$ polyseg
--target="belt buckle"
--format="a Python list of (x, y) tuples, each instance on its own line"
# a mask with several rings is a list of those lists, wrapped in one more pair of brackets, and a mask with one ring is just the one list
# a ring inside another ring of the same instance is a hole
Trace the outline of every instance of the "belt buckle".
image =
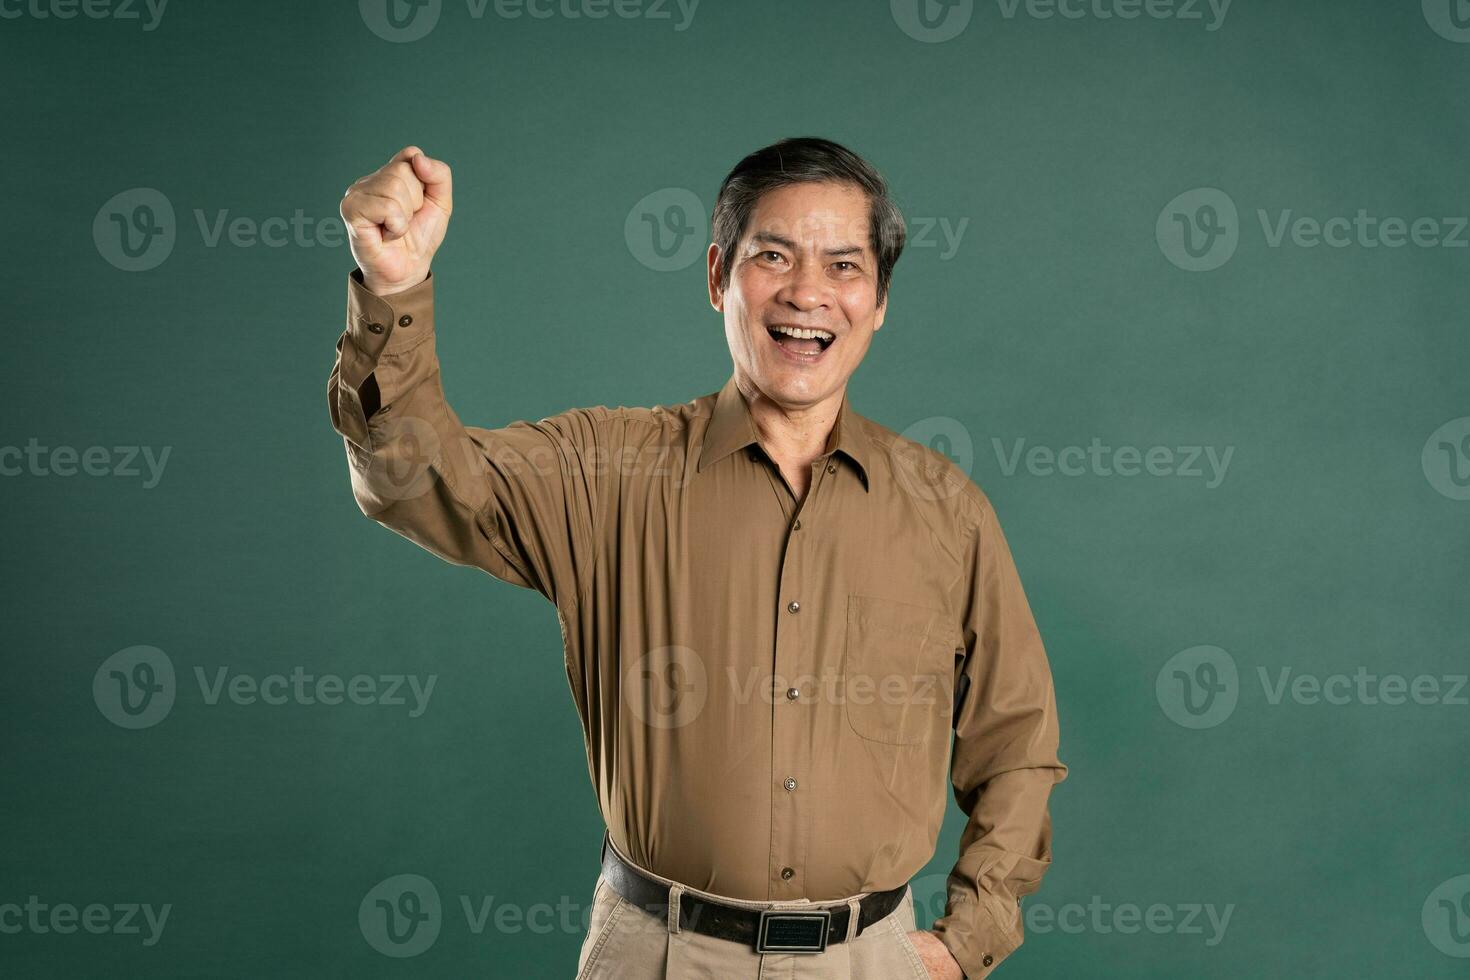
[(826, 949), (831, 919), (831, 911), (826, 909), (807, 911), (767, 909), (760, 913), (755, 948), (757, 952), (808, 954), (822, 953)]

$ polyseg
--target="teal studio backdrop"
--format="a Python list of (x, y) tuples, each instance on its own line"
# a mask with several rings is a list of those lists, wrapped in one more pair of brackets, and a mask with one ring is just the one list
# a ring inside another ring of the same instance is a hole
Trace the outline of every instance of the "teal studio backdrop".
[[(1461, 0), (995, 0), (859, 2), (508, 0), (217, 3), (0, 0), (6, 200), (0, 450), (7, 608), (0, 704), (0, 977), (571, 977), (585, 926), (601, 836), (552, 606), (538, 595), (445, 563), (361, 517), (324, 397), (352, 264), (336, 210), (347, 185), (413, 142), (455, 167), (456, 211), (436, 265), (440, 355), (450, 401), (469, 424), (495, 426), (576, 406), (673, 403), (717, 390), (730, 370), (719, 316), (708, 307), (701, 258), (718, 181), (744, 153), (787, 135), (823, 135), (854, 147), (887, 175), (910, 226), (885, 325), (849, 389), (857, 411), (952, 454), (996, 503), (1055, 669), (1069, 779), (1054, 792), (1055, 866), (1025, 906), (1027, 941), (1000, 975), (1024, 978), (1463, 977), (1470, 968), (1470, 836), (1467, 831), (1470, 509), (1469, 6)], [(912, 883), (921, 919), (938, 915), (964, 818), (953, 803), (935, 858)], [(422, 901), (414, 941), (385, 934), (375, 903), (410, 892)]]

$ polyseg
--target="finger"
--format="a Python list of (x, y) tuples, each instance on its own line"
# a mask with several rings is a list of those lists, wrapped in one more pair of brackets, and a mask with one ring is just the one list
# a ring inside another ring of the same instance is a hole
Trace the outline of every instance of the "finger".
[(420, 152), (410, 160), (414, 173), (422, 183), (424, 199), (436, 205), (447, 215), (452, 212), (452, 173), (448, 164)]
[(417, 179), (404, 162), (405, 172), (395, 172), (386, 168), (364, 178), (356, 185), (356, 189), (364, 193), (388, 198), (397, 202), (404, 211), (410, 217), (417, 212), (423, 201), (423, 190)]
[(417, 145), (408, 145), (393, 155), (385, 166), (401, 161), (406, 162), (423, 152)]
[(351, 194), (344, 204), (344, 218), (352, 225), (359, 228), (369, 224), (382, 227), (386, 233), (382, 236), (384, 240), (391, 240), (400, 236), (407, 230), (410, 218), (399, 201), (394, 198), (370, 193), (359, 189)]
[(397, 187), (401, 187), (403, 194), (399, 199), (407, 205), (410, 214), (416, 213), (423, 204), (424, 196), (424, 186), (415, 173), (410, 161), (400, 161), (383, 168), (382, 173), (385, 179), (390, 181)]
[(371, 251), (376, 249), (382, 245), (382, 235), (380, 226), (372, 221), (355, 214), (350, 214), (345, 206), (340, 209), (348, 237), (367, 247)]

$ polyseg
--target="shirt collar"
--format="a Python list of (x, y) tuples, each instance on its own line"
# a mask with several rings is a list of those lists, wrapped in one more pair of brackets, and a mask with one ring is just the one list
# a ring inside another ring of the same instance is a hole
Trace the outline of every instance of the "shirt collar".
[[(733, 373), (717, 394), (711, 418), (706, 430), (697, 467), (699, 472), (733, 452), (758, 443), (757, 433), (745, 399), (739, 391)], [(871, 442), (863, 426), (861, 417), (852, 410), (845, 390), (837, 418), (824, 449), (824, 454), (840, 452), (857, 465), (865, 491), (869, 490)]]

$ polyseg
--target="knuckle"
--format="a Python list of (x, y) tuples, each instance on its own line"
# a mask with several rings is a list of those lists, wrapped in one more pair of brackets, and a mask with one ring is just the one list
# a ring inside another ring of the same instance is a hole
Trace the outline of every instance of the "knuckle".
[(388, 186), (386, 189), (398, 203), (403, 204), (412, 200), (414, 189), (412, 183), (400, 173), (389, 174)]

